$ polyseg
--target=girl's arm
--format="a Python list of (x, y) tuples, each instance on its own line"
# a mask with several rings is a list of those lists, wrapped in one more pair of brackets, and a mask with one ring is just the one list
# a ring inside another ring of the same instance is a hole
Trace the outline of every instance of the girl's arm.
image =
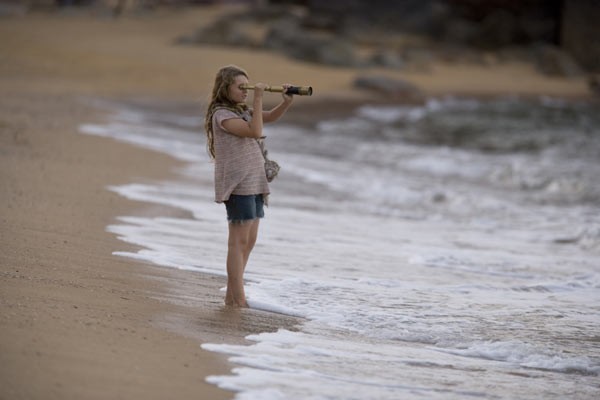
[(236, 118), (224, 120), (222, 123), (223, 127), (229, 132), (235, 135), (243, 137), (255, 138), (257, 139), (262, 137), (263, 122), (262, 101), (265, 85), (261, 83), (255, 84), (253, 103), (253, 113), (251, 121), (249, 123), (241, 118)]
[[(285, 92), (282, 94), (283, 100), (279, 105), (268, 111), (263, 111), (263, 122), (268, 123), (276, 121), (285, 113), (292, 103), (293, 99), (293, 95), (287, 95)], [(290, 85), (288, 84), (282, 85), (286, 90)]]

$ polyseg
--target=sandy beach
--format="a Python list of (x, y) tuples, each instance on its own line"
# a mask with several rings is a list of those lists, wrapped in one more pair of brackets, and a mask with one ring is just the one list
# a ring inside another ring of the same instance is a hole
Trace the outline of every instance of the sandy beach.
[[(0, 399), (92, 399), (233, 398), (233, 394), (205, 382), (206, 375), (227, 373), (232, 367), (224, 357), (201, 350), (200, 343), (243, 343), (246, 335), (285, 327), (292, 330), (299, 320), (253, 310), (225, 310), (219, 289), (226, 283), (220, 277), (167, 269), (111, 255), (114, 250), (134, 249), (105, 230), (120, 215), (178, 215), (181, 211), (125, 200), (105, 187), (137, 181), (167, 179), (179, 164), (172, 158), (111, 140), (79, 134), (79, 124), (104, 120), (107, 116), (93, 105), (92, 99), (109, 99), (122, 101), (151, 100), (196, 106), (201, 114), (216, 69), (231, 62), (247, 68), (253, 80), (274, 83), (293, 81), (315, 87), (315, 97), (298, 100), (293, 118), (300, 120), (316, 109), (336, 111), (374, 99), (374, 95), (352, 89), (352, 80), (362, 71), (319, 66), (293, 61), (271, 52), (217, 47), (178, 46), (173, 43), (179, 35), (190, 33), (219, 14), (224, 9), (209, 7), (173, 11), (163, 10), (115, 19), (85, 11), (70, 13), (35, 13), (4, 19), (0, 25), (0, 88), (0, 170), (1, 204), (0, 301)], [(584, 79), (558, 79), (539, 75), (531, 65), (513, 63), (493, 67), (466, 65), (437, 65), (428, 73), (368, 71), (410, 80), (430, 95), (455, 94), (485, 96), (513, 94), (583, 98), (591, 96)], [(182, 291), (198, 293), (194, 302), (177, 295)]]

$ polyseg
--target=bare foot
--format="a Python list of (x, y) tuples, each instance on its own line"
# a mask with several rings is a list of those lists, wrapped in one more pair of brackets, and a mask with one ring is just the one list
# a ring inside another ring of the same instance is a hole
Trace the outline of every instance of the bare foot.
[(229, 307), (240, 308), (249, 308), (249, 307), (248, 303), (244, 300), (243, 302), (234, 302), (233, 299), (231, 299), (225, 298), (225, 305)]

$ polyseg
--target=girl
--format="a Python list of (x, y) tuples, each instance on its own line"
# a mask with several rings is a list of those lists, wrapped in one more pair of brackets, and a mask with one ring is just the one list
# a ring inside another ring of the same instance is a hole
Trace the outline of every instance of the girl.
[(219, 203), (224, 202), (226, 207), (229, 231), (227, 261), (227, 290), (225, 298), (225, 305), (240, 307), (248, 307), (245, 296), (243, 282), (243, 274), (250, 254), (256, 242), (260, 218), (264, 216), (263, 206), (265, 198), (269, 193), (269, 188), (265, 173), (263, 154), (257, 140), (262, 137), (263, 123), (276, 121), (283, 115), (292, 103), (293, 97), (285, 93), (290, 85), (284, 85), (283, 101), (278, 105), (269, 111), (262, 111), (262, 102), (265, 84), (256, 82), (251, 110), (245, 103), (249, 91), (243, 87), (249, 83), (247, 72), (238, 67), (231, 65), (220, 69), (216, 76), (211, 98), (206, 115), (205, 124), (208, 151), (215, 164), (215, 201)]

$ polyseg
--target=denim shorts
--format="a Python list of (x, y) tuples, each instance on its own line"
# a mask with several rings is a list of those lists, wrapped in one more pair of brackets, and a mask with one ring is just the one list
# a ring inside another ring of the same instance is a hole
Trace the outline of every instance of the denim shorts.
[(230, 223), (241, 223), (259, 218), (264, 218), (264, 202), (262, 194), (254, 195), (233, 195), (233, 193), (225, 203), (227, 214), (227, 218)]

